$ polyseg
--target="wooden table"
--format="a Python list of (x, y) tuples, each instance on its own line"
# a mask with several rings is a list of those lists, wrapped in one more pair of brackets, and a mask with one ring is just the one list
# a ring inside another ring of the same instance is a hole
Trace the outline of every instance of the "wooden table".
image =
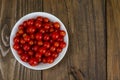
[[(120, 1), (118, 0), (0, 0), (0, 80), (120, 80)], [(11, 52), (9, 44), (9, 39), (11, 31), (15, 23), (23, 16), (32, 12), (48, 12), (58, 17), (65, 25), (69, 34), (69, 39), (70, 41), (68, 50), (63, 60), (58, 64), (52, 68), (51, 68), (47, 70), (39, 71), (31, 70), (23, 66), (19, 63), (16, 61)]]

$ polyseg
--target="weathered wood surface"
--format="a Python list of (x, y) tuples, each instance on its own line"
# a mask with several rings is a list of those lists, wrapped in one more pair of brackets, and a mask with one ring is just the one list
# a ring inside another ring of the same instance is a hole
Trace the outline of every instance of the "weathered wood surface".
[[(120, 80), (119, 59), (120, 58), (119, 53), (119, 34), (120, 30), (119, 25), (119, 15), (120, 11), (119, 0), (10, 0), (12, 1), (4, 0), (0, 0), (0, 80)], [(59, 18), (65, 25), (68, 31), (69, 35), (69, 41), (70, 39), (68, 51), (65, 56), (61, 62), (52, 68), (46, 70), (40, 71), (31, 70), (23, 66), (19, 63), (16, 61), (11, 52), (9, 44), (9, 39), (11, 31), (16, 21), (26, 14), (33, 12), (44, 12), (48, 12), (52, 14), (53, 14)]]

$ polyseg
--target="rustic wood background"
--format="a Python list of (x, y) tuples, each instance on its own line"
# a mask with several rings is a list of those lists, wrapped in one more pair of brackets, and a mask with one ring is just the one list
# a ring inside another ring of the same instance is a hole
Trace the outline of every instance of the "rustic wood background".
[[(0, 80), (120, 80), (120, 21), (120, 1), (118, 0), (0, 0)], [(9, 44), (9, 39), (11, 31), (13, 27), (17, 20), (21, 18), (23, 16), (32, 12), (48, 12), (55, 15), (56, 16), (64, 23), (68, 31), (69, 35), (70, 42), (69, 43), (69, 47), (67, 53), (62, 61), (54, 67), (50, 69), (42, 71), (39, 71), (31, 70), (23, 66), (19, 63), (16, 61), (11, 52)]]

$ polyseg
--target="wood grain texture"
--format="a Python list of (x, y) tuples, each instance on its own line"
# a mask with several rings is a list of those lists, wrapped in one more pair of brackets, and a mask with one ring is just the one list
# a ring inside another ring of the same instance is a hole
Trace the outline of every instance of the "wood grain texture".
[(120, 80), (120, 21), (119, 23), (120, 19), (120, 4), (119, 0), (107, 0), (107, 39), (108, 37), (107, 44), (107, 51), (108, 49), (107, 54), (107, 68), (108, 80)]
[[(12, 1), (4, 0), (0, 0), (0, 80), (107, 80), (107, 77), (107, 73), (110, 71), (111, 67), (108, 67), (108, 72), (107, 71), (107, 65), (106, 61), (107, 57), (111, 60), (112, 57), (108, 55), (109, 56), (106, 55), (107, 49), (111, 48), (113, 47), (105, 48), (107, 47), (106, 43), (107, 39), (106, 34), (107, 27), (110, 30), (114, 29), (106, 26), (105, 19), (105, 0), (10, 0)], [(23, 66), (15, 60), (9, 48), (10, 48), (9, 43), (9, 38), (11, 30), (16, 22), (18, 20), (23, 16), (29, 13), (34, 12), (42, 12), (40, 11), (48, 12), (58, 17), (65, 25), (68, 31), (69, 37), (69, 47), (67, 52), (65, 56), (61, 62), (55, 66), (53, 68), (42, 71), (37, 71), (31, 70)], [(114, 80), (111, 77), (108, 80)], [(108, 64), (108, 65), (112, 66), (112, 64)], [(109, 73), (108, 75), (114, 75)], [(109, 45), (112, 46), (113, 44)], [(111, 35), (111, 33), (108, 34)], [(109, 60), (108, 63), (110, 63)]]

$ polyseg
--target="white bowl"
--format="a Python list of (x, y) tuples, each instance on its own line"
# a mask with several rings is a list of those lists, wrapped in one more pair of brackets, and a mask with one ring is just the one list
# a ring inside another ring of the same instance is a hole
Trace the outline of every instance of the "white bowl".
[[(19, 20), (17, 22), (14, 26), (11, 33), (10, 38), (10, 45), (12, 52), (14, 56), (17, 60), (17, 61), (26, 67), (31, 69), (38, 70), (42, 70), (50, 68), (54, 66), (59, 62), (60, 62), (65, 55), (68, 47), (68, 42), (69, 42), (68, 38), (68, 34), (66, 29), (64, 25), (58, 18), (51, 14), (44, 12), (35, 12), (28, 14), (24, 16)], [(40, 63), (39, 65), (35, 66), (31, 66), (27, 63), (22, 61), (16, 51), (13, 47), (13, 42), (14, 44), (13, 39), (14, 38), (16, 33), (18, 29), (18, 26), (24, 22), (24, 21), (32, 18), (36, 18), (37, 16), (41, 16), (49, 18), (51, 21), (56, 22), (56, 21), (60, 23), (62, 31), (63, 30), (65, 30), (66, 34), (65, 38), (64, 36), (64, 41), (65, 41), (67, 45), (66, 46), (55, 60), (52, 64), (47, 63), (43, 64), (45, 63)]]

